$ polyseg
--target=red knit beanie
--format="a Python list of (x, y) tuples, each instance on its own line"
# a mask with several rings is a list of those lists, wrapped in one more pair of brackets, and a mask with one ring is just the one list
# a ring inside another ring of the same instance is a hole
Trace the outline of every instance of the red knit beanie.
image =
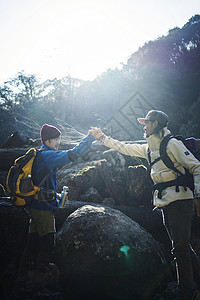
[(60, 130), (54, 126), (48, 124), (44, 124), (41, 128), (40, 133), (41, 140), (44, 145), (45, 141), (49, 140), (50, 139), (58, 138), (61, 134)]

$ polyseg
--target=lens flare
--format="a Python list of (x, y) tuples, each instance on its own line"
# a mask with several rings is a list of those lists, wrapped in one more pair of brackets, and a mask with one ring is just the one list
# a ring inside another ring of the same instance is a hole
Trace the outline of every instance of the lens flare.
[(128, 252), (130, 249), (130, 247), (125, 245), (121, 247), (120, 250), (120, 251), (124, 253), (127, 258), (128, 258)]

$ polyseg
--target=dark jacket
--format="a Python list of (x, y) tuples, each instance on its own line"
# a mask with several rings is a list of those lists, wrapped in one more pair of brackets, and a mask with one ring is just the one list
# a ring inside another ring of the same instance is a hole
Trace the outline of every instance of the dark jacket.
[[(56, 176), (56, 168), (63, 165), (68, 164), (72, 161), (81, 156), (91, 147), (92, 143), (95, 139), (92, 135), (89, 135), (84, 138), (77, 146), (72, 149), (65, 151), (59, 151), (61, 150), (56, 151), (52, 149), (44, 144), (41, 147), (40, 151), (38, 152), (33, 164), (32, 171), (32, 175), (33, 183), (38, 186), (42, 187), (46, 192), (48, 188), (49, 189), (54, 191), (56, 196), (57, 191)], [(37, 199), (39, 200), (34, 199), (30, 206), (33, 208), (43, 210), (55, 210), (58, 206), (58, 201), (56, 197), (52, 200), (44, 201), (44, 199)], [(46, 176), (46, 178), (43, 182), (43, 180)]]

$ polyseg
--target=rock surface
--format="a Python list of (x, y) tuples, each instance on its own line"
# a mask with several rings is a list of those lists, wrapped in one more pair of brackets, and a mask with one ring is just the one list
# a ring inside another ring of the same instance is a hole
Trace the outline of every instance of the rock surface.
[(24, 208), (20, 208), (13, 205), (10, 201), (10, 199), (5, 197), (6, 198), (1, 198), (0, 203), (0, 242), (1, 240), (0, 247), (0, 251), (1, 271), (5, 269), (10, 263), (17, 264), (25, 245), (28, 231), (29, 219), (29, 215), (28, 211)]
[(165, 258), (160, 246), (146, 230), (119, 211), (107, 207), (86, 205), (78, 209), (69, 216), (57, 234), (56, 243), (56, 252), (55, 261), (59, 268), (61, 274), (63, 293), (76, 299), (90, 297), (103, 297), (100, 299), (146, 299), (159, 287), (158, 278), (160, 273), (161, 274), (165, 265)]
[(88, 161), (85, 162), (80, 160), (70, 166), (64, 166), (58, 170), (58, 190), (62, 190), (62, 186), (67, 185), (69, 188), (69, 199), (76, 201), (87, 201), (91, 202), (91, 197), (88, 197), (88, 191), (91, 187), (95, 189), (97, 197), (93, 197), (97, 203), (103, 203), (105, 199), (112, 198), (112, 202), (116, 205), (120, 205), (136, 206), (140, 205), (151, 206), (151, 196), (152, 198), (151, 188), (152, 184), (146, 167), (142, 165), (140, 160), (128, 157), (115, 151), (104, 151), (98, 160)]
[[(171, 245), (165, 228), (162, 221), (161, 210), (154, 210), (154, 212), (150, 206), (138, 206), (114, 205), (112, 202), (108, 205), (104, 205), (118, 210), (130, 218), (148, 231), (154, 238), (156, 240), (164, 245), (165, 253), (169, 255), (169, 259), (171, 259), (170, 248), (171, 250)], [(79, 208), (83, 206), (88, 205), (99, 206), (99, 204), (83, 202), (84, 201), (73, 201), (69, 200), (66, 204), (62, 209), (58, 209), (55, 213), (56, 224), (57, 232), (61, 228), (69, 215), (74, 212)]]

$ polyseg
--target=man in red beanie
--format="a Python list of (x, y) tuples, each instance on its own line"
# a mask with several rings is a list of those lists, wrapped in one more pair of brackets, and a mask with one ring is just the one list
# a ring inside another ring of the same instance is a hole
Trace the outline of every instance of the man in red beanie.
[(40, 134), (42, 145), (40, 151), (38, 152), (33, 164), (32, 171), (32, 178), (34, 184), (40, 187), (41, 191), (38, 196), (38, 199), (33, 200), (30, 206), (30, 218), (31, 216), (29, 231), (29, 235), (27, 245), (21, 260), (21, 269), (23, 274), (26, 269), (35, 268), (44, 273), (48, 272), (49, 264), (52, 260), (54, 247), (54, 235), (56, 231), (55, 224), (54, 212), (58, 207), (58, 203), (56, 185), (56, 168), (65, 164), (68, 164), (84, 154), (91, 147), (92, 143), (95, 139), (88, 130), (88, 134), (75, 148), (65, 151), (57, 151), (61, 141), (61, 133), (59, 129), (49, 124), (45, 124), (41, 127)]

